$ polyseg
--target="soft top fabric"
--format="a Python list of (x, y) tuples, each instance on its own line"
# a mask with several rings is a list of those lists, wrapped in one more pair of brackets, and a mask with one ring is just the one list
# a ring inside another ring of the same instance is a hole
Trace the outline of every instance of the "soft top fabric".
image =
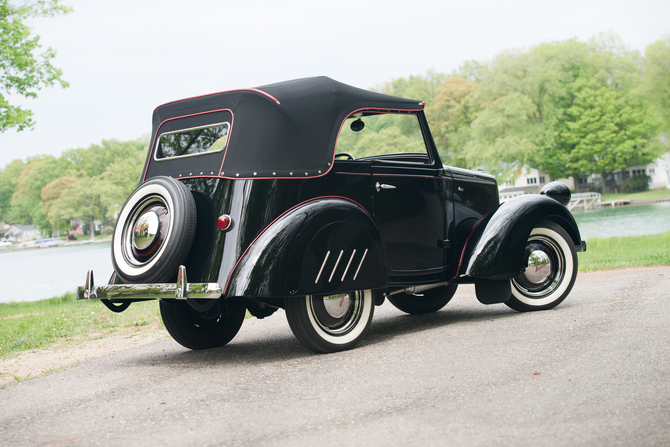
[[(261, 86), (254, 89), (229, 91), (171, 102), (158, 107), (153, 114), (152, 148), (145, 178), (161, 175), (171, 175), (175, 177), (195, 176), (193, 172), (228, 178), (303, 178), (324, 175), (332, 166), (337, 136), (343, 120), (352, 113), (361, 109), (387, 111), (416, 112), (423, 110), (423, 102), (386, 95), (353, 87), (325, 77), (314, 77)], [(218, 154), (204, 154), (189, 158), (154, 161), (153, 154), (158, 137), (168, 129), (195, 127), (212, 123), (212, 117), (222, 111), (232, 119), (227, 149)]]

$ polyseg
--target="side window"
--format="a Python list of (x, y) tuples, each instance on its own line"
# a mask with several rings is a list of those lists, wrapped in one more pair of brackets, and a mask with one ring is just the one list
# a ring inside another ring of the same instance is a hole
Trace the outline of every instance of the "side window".
[(335, 153), (349, 153), (356, 159), (360, 158), (422, 163), (430, 163), (430, 158), (427, 151), (417, 115), (401, 114), (362, 112), (346, 119), (339, 134)]

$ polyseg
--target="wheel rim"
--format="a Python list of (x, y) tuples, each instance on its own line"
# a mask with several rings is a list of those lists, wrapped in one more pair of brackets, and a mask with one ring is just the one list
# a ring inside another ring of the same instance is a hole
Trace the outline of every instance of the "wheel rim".
[(354, 328), (361, 317), (363, 309), (361, 292), (349, 292), (338, 294), (312, 296), (310, 300), (311, 306), (311, 311), (315, 321), (323, 331), (330, 335), (344, 335)]
[(170, 228), (170, 214), (169, 209), (163, 198), (157, 195), (150, 195), (139, 202), (130, 213), (123, 230), (121, 247), (124, 259), (131, 265), (139, 267), (145, 265), (155, 258), (164, 244)]
[(556, 290), (560, 285), (565, 277), (566, 263), (563, 252), (560, 247), (554, 240), (543, 235), (535, 235), (530, 237), (525, 251), (526, 269), (522, 275), (512, 280), (514, 286), (524, 295), (532, 299), (542, 299), (546, 297)]

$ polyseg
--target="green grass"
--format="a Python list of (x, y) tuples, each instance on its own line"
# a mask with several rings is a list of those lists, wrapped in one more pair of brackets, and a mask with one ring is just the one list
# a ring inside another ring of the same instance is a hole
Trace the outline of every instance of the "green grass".
[(647, 191), (635, 193), (628, 193), (608, 194), (601, 197), (601, 202), (607, 202), (617, 200), (650, 200), (664, 198), (670, 198), (670, 190), (663, 188)]
[(162, 327), (157, 301), (134, 303), (123, 313), (113, 313), (98, 301), (76, 301), (72, 292), (62, 296), (41, 301), (12, 303), (0, 303), (0, 358), (6, 358), (18, 352), (44, 348), (54, 343), (79, 336), (106, 335), (125, 327), (132, 327), (152, 325)]
[(590, 271), (637, 267), (645, 267), (663, 265), (670, 265), (670, 232), (660, 234), (640, 236), (618, 237), (602, 239), (593, 238), (588, 240), (586, 253), (579, 253), (579, 271)]

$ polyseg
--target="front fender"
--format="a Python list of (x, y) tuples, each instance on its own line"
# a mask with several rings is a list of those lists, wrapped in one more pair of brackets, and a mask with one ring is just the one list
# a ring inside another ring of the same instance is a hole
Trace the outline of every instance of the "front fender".
[(226, 285), (225, 296), (267, 297), (281, 297), (331, 293), (385, 287), (383, 255), (380, 233), (371, 218), (361, 206), (345, 198), (317, 198), (299, 205), (283, 214), (266, 228), (251, 245), (238, 261)]
[(524, 270), (523, 259), (527, 240), (534, 227), (542, 220), (552, 221), (564, 228), (571, 238), (576, 246), (581, 246), (581, 240), (578, 228), (570, 211), (563, 205), (554, 199), (544, 195), (533, 195), (520, 196), (507, 201), (500, 205), (496, 211), (481, 222), (464, 250), (464, 259), (461, 265), (466, 267), (460, 276), (493, 279), (509, 279), (518, 276)]

